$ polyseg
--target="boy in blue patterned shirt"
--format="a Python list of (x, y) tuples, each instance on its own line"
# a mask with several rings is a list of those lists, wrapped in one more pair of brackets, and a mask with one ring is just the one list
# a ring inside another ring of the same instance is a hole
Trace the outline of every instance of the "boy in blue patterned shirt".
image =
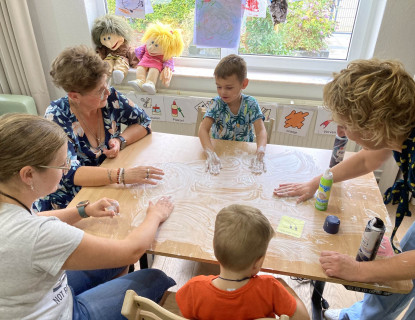
[(207, 170), (212, 174), (219, 174), (221, 166), (220, 160), (214, 151), (214, 148), (211, 142), (209, 133), (212, 128), (212, 138), (217, 139), (240, 141), (253, 142), (254, 138), (253, 128), (255, 131), (257, 147), (256, 157), (251, 166), (254, 173), (261, 173), (265, 171), (265, 166), (263, 161), (267, 139), (267, 135), (264, 123), (264, 117), (255, 98), (242, 94), (242, 90), (246, 88), (249, 81), (247, 77), (247, 69), (245, 61), (237, 55), (232, 54), (223, 58), (216, 67), (214, 72), (217, 89), (219, 95), (212, 100), (212, 105), (207, 111), (199, 128), (199, 137), (202, 145), (207, 155)]

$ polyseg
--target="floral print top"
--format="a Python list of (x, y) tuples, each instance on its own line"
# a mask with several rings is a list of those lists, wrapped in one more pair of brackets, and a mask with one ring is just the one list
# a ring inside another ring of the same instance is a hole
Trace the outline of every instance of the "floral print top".
[[(82, 187), (74, 185), (74, 176), (77, 169), (81, 166), (99, 166), (106, 158), (101, 149), (93, 148), (90, 144), (84, 131), (75, 115), (70, 108), (68, 96), (52, 101), (45, 114), (46, 118), (55, 122), (62, 127), (68, 137), (68, 154), (71, 159), (71, 169), (67, 174), (62, 177), (56, 192), (36, 201), (33, 205), (33, 212), (65, 208)], [(107, 104), (102, 110), (102, 115), (104, 123), (105, 137), (105, 145), (108, 146), (108, 141), (112, 138), (117, 137), (121, 132), (121, 124), (130, 125), (135, 124), (139, 124), (146, 128), (147, 132), (151, 134), (150, 124), (151, 120), (146, 113), (133, 102), (111, 87), (111, 92), (107, 100)]]
[(241, 104), (237, 115), (233, 114), (228, 106), (219, 96), (212, 99), (211, 107), (209, 107), (204, 117), (208, 117), (213, 118), (214, 122), (211, 130), (212, 134), (212, 138), (217, 139), (253, 142), (255, 138), (253, 128), (253, 124), (256, 120), (260, 119), (264, 120), (265, 119), (257, 102), (256, 99), (251, 96), (242, 94)]

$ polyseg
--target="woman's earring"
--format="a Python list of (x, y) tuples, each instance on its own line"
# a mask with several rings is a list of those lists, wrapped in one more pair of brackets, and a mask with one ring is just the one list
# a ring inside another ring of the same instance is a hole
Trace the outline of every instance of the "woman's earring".
[(32, 183), (30, 187), (32, 191), (34, 191), (34, 187)]

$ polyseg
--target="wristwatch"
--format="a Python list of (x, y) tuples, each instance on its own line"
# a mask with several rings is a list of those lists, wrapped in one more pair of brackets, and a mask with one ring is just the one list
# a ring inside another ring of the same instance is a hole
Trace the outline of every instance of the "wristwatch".
[(118, 138), (120, 141), (120, 150), (123, 150), (127, 145), (127, 141), (121, 136), (117, 136), (119, 137), (115, 137)]
[(87, 218), (89, 217), (86, 213), (85, 208), (88, 204), (89, 206), (89, 200), (85, 200), (80, 202), (76, 205), (79, 215), (83, 218)]

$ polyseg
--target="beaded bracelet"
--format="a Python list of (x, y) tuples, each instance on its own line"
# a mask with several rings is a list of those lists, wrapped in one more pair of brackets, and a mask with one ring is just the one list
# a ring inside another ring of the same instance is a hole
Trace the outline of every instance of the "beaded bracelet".
[(112, 169), (107, 169), (107, 174), (109, 181), (110, 185), (111, 184), (113, 183), (111, 175), (112, 173)]
[(125, 185), (125, 169), (123, 168), (121, 175), (121, 180), (123, 185)]
[(124, 168), (120, 168), (120, 172), (117, 176), (117, 183), (120, 184), (121, 184), (123, 180), (122, 180), (124, 172)]
[(121, 168), (118, 168), (117, 170), (116, 181), (119, 185), (120, 183), (120, 176)]

